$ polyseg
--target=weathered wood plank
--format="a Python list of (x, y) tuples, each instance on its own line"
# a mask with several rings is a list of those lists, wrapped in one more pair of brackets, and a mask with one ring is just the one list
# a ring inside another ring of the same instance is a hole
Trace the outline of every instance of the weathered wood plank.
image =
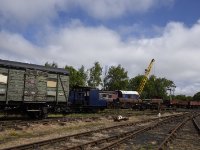
[(8, 73), (8, 69), (6, 68), (4, 68), (0, 67), (0, 73)]

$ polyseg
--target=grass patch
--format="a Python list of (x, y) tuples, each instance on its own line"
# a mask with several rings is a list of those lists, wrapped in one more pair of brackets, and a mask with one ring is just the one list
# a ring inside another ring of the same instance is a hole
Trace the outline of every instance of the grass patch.
[(13, 130), (14, 131), (11, 131), (8, 135), (8, 136), (15, 137), (19, 136), (19, 133)]
[(116, 115), (125, 115), (123, 116), (130, 115), (136, 116), (145, 115), (153, 115), (151, 114), (156, 112), (149, 110), (141, 111), (137, 111), (130, 109), (107, 109), (94, 113), (73, 113), (64, 115), (60, 114), (50, 114), (47, 116), (52, 117), (61, 117), (78, 118), (84, 118), (97, 117), (101, 117), (111, 115), (111, 116)]
[(3, 135), (0, 135), (0, 143), (5, 143), (14, 139), (22, 138), (31, 137), (34, 135), (32, 133), (24, 132), (17, 131), (13, 130), (10, 130), (8, 131)]
[(138, 150), (151, 150), (155, 149), (154, 145), (150, 144), (148, 144), (143, 146)]
[[(90, 126), (91, 127), (105, 125), (104, 123), (86, 123), (88, 124), (81, 125), (71, 126), (62, 128), (60, 131), (67, 131), (71, 130), (69, 131), (74, 130), (79, 130), (83, 128), (88, 128), (88, 130)], [(57, 132), (57, 131), (56, 130), (56, 132)]]
[(57, 133), (58, 134), (70, 131), (78, 131), (82, 132), (81, 129), (89, 129), (93, 127), (97, 127), (100, 126), (105, 125), (104, 123), (92, 122), (90, 123), (83, 124), (81, 123), (77, 124), (73, 124), (69, 126), (64, 126), (61, 128), (54, 129), (50, 129), (45, 131), (39, 131), (35, 132), (34, 130), (30, 132), (31, 131), (19, 131), (11, 130), (7, 131), (6, 135), (0, 135), (0, 142), (1, 144), (4, 143), (17, 139), (22, 138), (34, 138), (48, 135)]

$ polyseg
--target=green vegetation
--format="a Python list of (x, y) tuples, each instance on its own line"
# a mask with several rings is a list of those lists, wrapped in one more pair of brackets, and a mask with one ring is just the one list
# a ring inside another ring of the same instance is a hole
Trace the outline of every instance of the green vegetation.
[(77, 70), (73, 67), (71, 66), (65, 66), (65, 69), (69, 71), (70, 77), (69, 83), (69, 87), (72, 88), (75, 86), (86, 86), (87, 73), (86, 72), (84, 68), (84, 66), (83, 66)]
[(193, 100), (200, 101), (200, 92), (197, 92), (195, 95), (194, 93)]
[(53, 62), (52, 63), (46, 62), (45, 65), (47, 67), (51, 67), (58, 68), (58, 67), (57, 63)]
[(128, 72), (126, 71), (125, 70), (121, 65), (116, 66), (118, 67), (112, 66), (110, 67), (108, 71), (108, 74), (105, 76), (104, 81), (104, 89), (107, 90), (122, 90), (120, 89), (127, 90), (128, 88)]
[[(173, 87), (174, 85), (173, 81), (169, 80), (168, 80), (165, 78), (157, 78), (157, 77), (153, 75), (151, 76), (150, 76), (144, 88), (144, 90), (141, 95), (141, 98), (160, 98), (167, 99), (167, 89), (169, 89)], [(129, 87), (132, 91), (133, 90), (138, 88), (141, 81), (143, 77), (142, 75), (139, 75), (135, 77), (130, 79), (129, 82)]]
[(102, 68), (99, 63), (100, 62), (95, 62), (93, 67), (89, 69), (89, 75), (88, 86), (96, 88), (100, 85), (102, 85), (101, 74), (102, 76)]
[(173, 94), (172, 99), (182, 100), (191, 101), (192, 100), (196, 101), (200, 101), (200, 92), (198, 92), (193, 95), (195, 96), (178, 95), (174, 95)]
[[(125, 116), (132, 115), (136, 116), (143, 115), (150, 115), (154, 114), (154, 111), (150, 110), (140, 111), (134, 111), (131, 109), (107, 109), (100, 111), (96, 113), (72, 113), (64, 115), (60, 114), (49, 114), (48, 117), (59, 117), (76, 118), (84, 118), (99, 117), (108, 116), (108, 113), (110, 116), (114, 116), (119, 114)], [(156, 113), (158, 112), (156, 111), (155, 111)]]
[(86, 123), (73, 123), (69, 126), (65, 126), (58, 128), (57, 128), (53, 130), (49, 129), (41, 131), (33, 131), (35, 130), (29, 131), (22, 131), (8, 130), (4, 135), (0, 135), (0, 140), (1, 144), (3, 142), (13, 141), (11, 140), (22, 138), (32, 138), (44, 136), (56, 133), (61, 133), (74, 130), (80, 130), (84, 128), (88, 128), (100, 126), (106, 125), (104, 123), (94, 122), (88, 122)]
[[(74, 67), (70, 66), (65, 66), (65, 69), (69, 71), (70, 75), (70, 88), (73, 88), (75, 86), (88, 86), (96, 88), (99, 87), (104, 90), (132, 90), (137, 91), (144, 75), (138, 75), (129, 79), (128, 75), (128, 71), (125, 70), (120, 64), (117, 66), (110, 66), (107, 70), (103, 76), (102, 73), (103, 68), (97, 60), (90, 69), (86, 70), (85, 69), (85, 68), (82, 64), (81, 68), (75, 69)], [(148, 78), (148, 79), (143, 91), (141, 95), (141, 98), (147, 98), (145, 99), (153, 98), (157, 98), (170, 99), (169, 95), (168, 90), (172, 91), (176, 87), (173, 81), (169, 80), (165, 78), (155, 77), (157, 76), (153, 75)], [(173, 99), (188, 100), (200, 100), (200, 92), (198, 92), (192, 97), (193, 96), (179, 95), (171, 95), (172, 100)], [(52, 67), (58, 67), (57, 63), (54, 62), (52, 63), (45, 62), (45, 66)]]

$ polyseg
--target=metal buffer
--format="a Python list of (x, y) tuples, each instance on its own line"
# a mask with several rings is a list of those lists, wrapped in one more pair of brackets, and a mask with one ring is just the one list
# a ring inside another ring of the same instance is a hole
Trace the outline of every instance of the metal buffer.
[(153, 64), (155, 60), (153, 59), (152, 59), (147, 69), (145, 69), (145, 74), (141, 82), (140, 83), (138, 90), (137, 90), (139, 94), (141, 94), (147, 81), (149, 75), (152, 68)]

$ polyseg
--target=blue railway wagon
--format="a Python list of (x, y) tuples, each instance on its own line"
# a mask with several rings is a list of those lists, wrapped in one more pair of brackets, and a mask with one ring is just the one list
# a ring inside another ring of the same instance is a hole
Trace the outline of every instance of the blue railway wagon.
[(82, 111), (86, 112), (100, 110), (98, 109), (103, 109), (107, 107), (107, 101), (105, 99), (101, 98), (99, 89), (88, 87), (76, 87), (71, 90), (70, 89), (69, 100), (69, 105), (72, 110), (78, 111)]

